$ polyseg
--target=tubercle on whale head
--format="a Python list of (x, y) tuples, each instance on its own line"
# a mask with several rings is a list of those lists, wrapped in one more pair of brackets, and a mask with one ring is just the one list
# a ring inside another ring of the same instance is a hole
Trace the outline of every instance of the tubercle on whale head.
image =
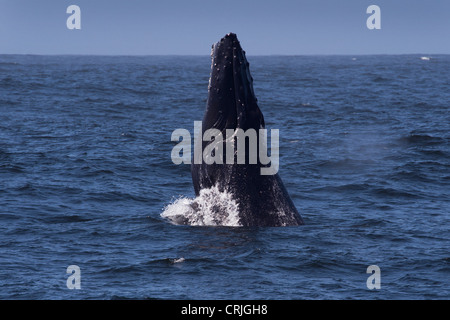
[(208, 89), (208, 95), (207, 108), (204, 119), (204, 128), (216, 128), (221, 130), (241, 128), (244, 129), (252, 128), (257, 129), (264, 128), (264, 121), (263, 116), (257, 104), (257, 100), (253, 88), (253, 79), (249, 70), (249, 63), (237, 37), (235, 33), (228, 33), (218, 42), (212, 45), (211, 58), (211, 71)]

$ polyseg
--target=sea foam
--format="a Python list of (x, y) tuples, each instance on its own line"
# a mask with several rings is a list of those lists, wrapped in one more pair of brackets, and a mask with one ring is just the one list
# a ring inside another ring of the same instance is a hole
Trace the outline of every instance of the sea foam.
[(178, 225), (207, 226), (241, 226), (239, 215), (239, 210), (237, 202), (233, 199), (232, 194), (226, 191), (221, 192), (216, 185), (210, 188), (201, 190), (199, 196), (193, 199), (185, 197), (181, 197), (177, 199), (172, 203), (166, 206), (161, 214), (163, 218), (167, 219), (172, 223)]

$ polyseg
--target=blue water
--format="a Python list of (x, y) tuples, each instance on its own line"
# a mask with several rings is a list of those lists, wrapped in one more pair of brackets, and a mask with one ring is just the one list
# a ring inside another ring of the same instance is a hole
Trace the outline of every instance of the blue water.
[[(116, 298), (155, 299), (450, 299), (450, 55), (438, 55), (422, 61), (419, 55), (380, 56), (347, 56), (249, 57), (256, 94), (268, 128), (280, 129), (280, 176), (307, 225), (297, 227), (263, 228), (177, 226), (161, 217), (164, 208), (181, 197), (194, 198), (189, 166), (173, 164), (170, 157), (172, 147), (171, 132), (180, 127), (193, 132), (194, 121), (202, 119), (206, 102), (210, 57), (121, 57), (0, 55), (0, 299), (112, 299)], [(81, 271), (81, 289), (68, 290), (66, 267), (77, 264)], [(370, 290), (366, 285), (368, 265), (380, 267), (381, 288)]]

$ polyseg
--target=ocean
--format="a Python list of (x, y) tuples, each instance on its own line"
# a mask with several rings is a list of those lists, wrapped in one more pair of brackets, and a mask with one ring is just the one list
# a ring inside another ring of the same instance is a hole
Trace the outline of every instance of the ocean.
[(255, 228), (224, 226), (175, 225), (164, 216), (168, 209), (183, 210), (182, 204), (195, 198), (189, 164), (173, 164), (171, 134), (177, 128), (194, 131), (194, 121), (201, 121), (205, 110), (211, 61), (209, 56), (68, 56), (0, 55), (0, 299), (268, 299), (273, 300), (308, 299), (450, 299), (450, 55), (434, 55), (426, 58), (419, 55), (303, 56), (248, 56), (259, 106), (265, 117), (266, 127), (280, 130), (280, 176), (305, 222), (304, 226)]

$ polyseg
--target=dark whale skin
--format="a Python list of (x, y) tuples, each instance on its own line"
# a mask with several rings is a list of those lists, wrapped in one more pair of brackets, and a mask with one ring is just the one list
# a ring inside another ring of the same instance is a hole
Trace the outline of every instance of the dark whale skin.
[[(225, 164), (204, 164), (192, 163), (191, 168), (194, 189), (197, 197), (202, 189), (217, 186), (219, 190), (229, 192), (238, 204), (240, 222), (241, 226), (293, 226), (305, 224), (292, 201), (278, 174), (270, 175), (261, 175), (261, 167), (265, 166), (259, 162), (259, 157), (256, 164), (248, 164), (248, 143), (246, 143), (246, 159), (245, 164)], [(245, 130), (252, 128), (257, 131), (265, 127), (263, 114), (258, 106), (253, 87), (253, 79), (250, 74), (249, 64), (238, 40), (235, 34), (229, 33), (212, 47), (211, 57), (212, 61), (206, 110), (202, 122), (202, 136), (205, 131), (212, 128), (220, 130), (223, 136), (226, 137), (226, 129), (233, 129), (240, 128)], [(208, 145), (212, 141), (202, 141), (202, 151)], [(225, 146), (223, 148), (224, 160), (226, 155)]]

